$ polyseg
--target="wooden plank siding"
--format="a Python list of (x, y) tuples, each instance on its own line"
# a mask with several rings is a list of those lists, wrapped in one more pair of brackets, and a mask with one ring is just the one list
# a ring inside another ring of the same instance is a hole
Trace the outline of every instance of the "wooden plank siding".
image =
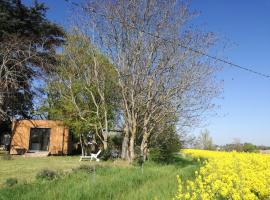
[(15, 121), (12, 126), (12, 131), (11, 148), (10, 153), (13, 154), (18, 154), (17, 150), (15, 149), (24, 149), (26, 153), (29, 149), (30, 132), (31, 128), (50, 128), (49, 153), (53, 155), (69, 154), (71, 152), (69, 139), (69, 129), (66, 127), (64, 125), (61, 121), (43, 120), (18, 120), (20, 121)]

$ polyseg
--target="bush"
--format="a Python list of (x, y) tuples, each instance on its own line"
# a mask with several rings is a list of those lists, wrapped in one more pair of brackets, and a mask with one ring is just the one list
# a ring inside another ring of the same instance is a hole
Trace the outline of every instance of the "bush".
[[(73, 173), (74, 172), (82, 171), (90, 174), (92, 173), (95, 173), (96, 170), (104, 168), (105, 167), (100, 164), (97, 163), (93, 165), (87, 164), (83, 164), (78, 167), (73, 169)], [(108, 169), (108, 167), (105, 168)]]
[(120, 153), (119, 149), (121, 149), (122, 141), (122, 137), (121, 137), (117, 135), (109, 137), (108, 143), (108, 147), (107, 150), (103, 150), (100, 155), (100, 158), (105, 161), (112, 159), (116, 159), (120, 157)]
[(43, 170), (39, 172), (36, 176), (37, 179), (42, 180), (52, 180), (57, 178), (58, 176), (57, 172), (53, 171), (54, 170), (43, 169)]
[(7, 179), (6, 180), (5, 185), (10, 187), (16, 185), (18, 182), (17, 178), (9, 178)]
[(107, 161), (107, 160), (111, 159), (112, 155), (111, 157), (111, 149), (109, 146), (107, 150), (103, 150), (101, 153), (100, 157), (102, 160)]
[(154, 140), (150, 142), (150, 154), (149, 159), (160, 163), (171, 163), (175, 161), (175, 153), (179, 151), (181, 147), (180, 137), (179, 136), (173, 128), (169, 127), (168, 130), (161, 134)]
[(122, 136), (112, 136), (110, 139), (110, 143), (112, 144), (113, 148), (120, 149), (122, 147), (122, 143), (123, 139)]
[(138, 156), (135, 160), (136, 162), (134, 163), (140, 166), (141, 166), (145, 163), (144, 162), (143, 156)]
[(92, 165), (82, 164), (84, 165), (80, 165), (77, 169), (76, 167), (75, 171), (80, 170), (86, 171), (87, 173), (91, 173), (95, 170), (94, 169)]
[(171, 151), (166, 144), (163, 144), (158, 147), (159, 148), (154, 148), (150, 149), (150, 160), (155, 161), (153, 162), (164, 163), (172, 163), (174, 160), (174, 155), (175, 151)]

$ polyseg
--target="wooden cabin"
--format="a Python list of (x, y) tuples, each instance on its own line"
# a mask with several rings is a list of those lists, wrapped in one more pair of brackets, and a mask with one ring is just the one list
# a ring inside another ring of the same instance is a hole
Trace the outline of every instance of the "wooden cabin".
[(43, 120), (20, 120), (13, 122), (12, 128), (12, 132), (10, 152), (12, 154), (18, 154), (20, 155), (30, 153), (42, 152), (48, 155), (66, 155), (70, 153), (72, 149), (70, 148), (72, 147), (69, 135), (69, 130), (61, 121)]

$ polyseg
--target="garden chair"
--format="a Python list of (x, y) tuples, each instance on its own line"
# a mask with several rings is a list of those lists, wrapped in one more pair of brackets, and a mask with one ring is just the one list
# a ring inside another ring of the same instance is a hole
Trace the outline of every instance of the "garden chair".
[(79, 161), (85, 160), (89, 160), (89, 158), (91, 162), (94, 158), (98, 163), (100, 160), (98, 157), (101, 152), (101, 150), (100, 150), (95, 154), (91, 153), (91, 155), (89, 156), (81, 156)]

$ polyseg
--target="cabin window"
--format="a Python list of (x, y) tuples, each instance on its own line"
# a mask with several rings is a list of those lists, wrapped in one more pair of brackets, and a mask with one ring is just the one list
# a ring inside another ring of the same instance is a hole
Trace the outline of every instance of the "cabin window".
[(30, 131), (30, 140), (29, 149), (33, 151), (48, 151), (49, 149), (50, 135), (51, 129), (49, 128), (31, 128)]

